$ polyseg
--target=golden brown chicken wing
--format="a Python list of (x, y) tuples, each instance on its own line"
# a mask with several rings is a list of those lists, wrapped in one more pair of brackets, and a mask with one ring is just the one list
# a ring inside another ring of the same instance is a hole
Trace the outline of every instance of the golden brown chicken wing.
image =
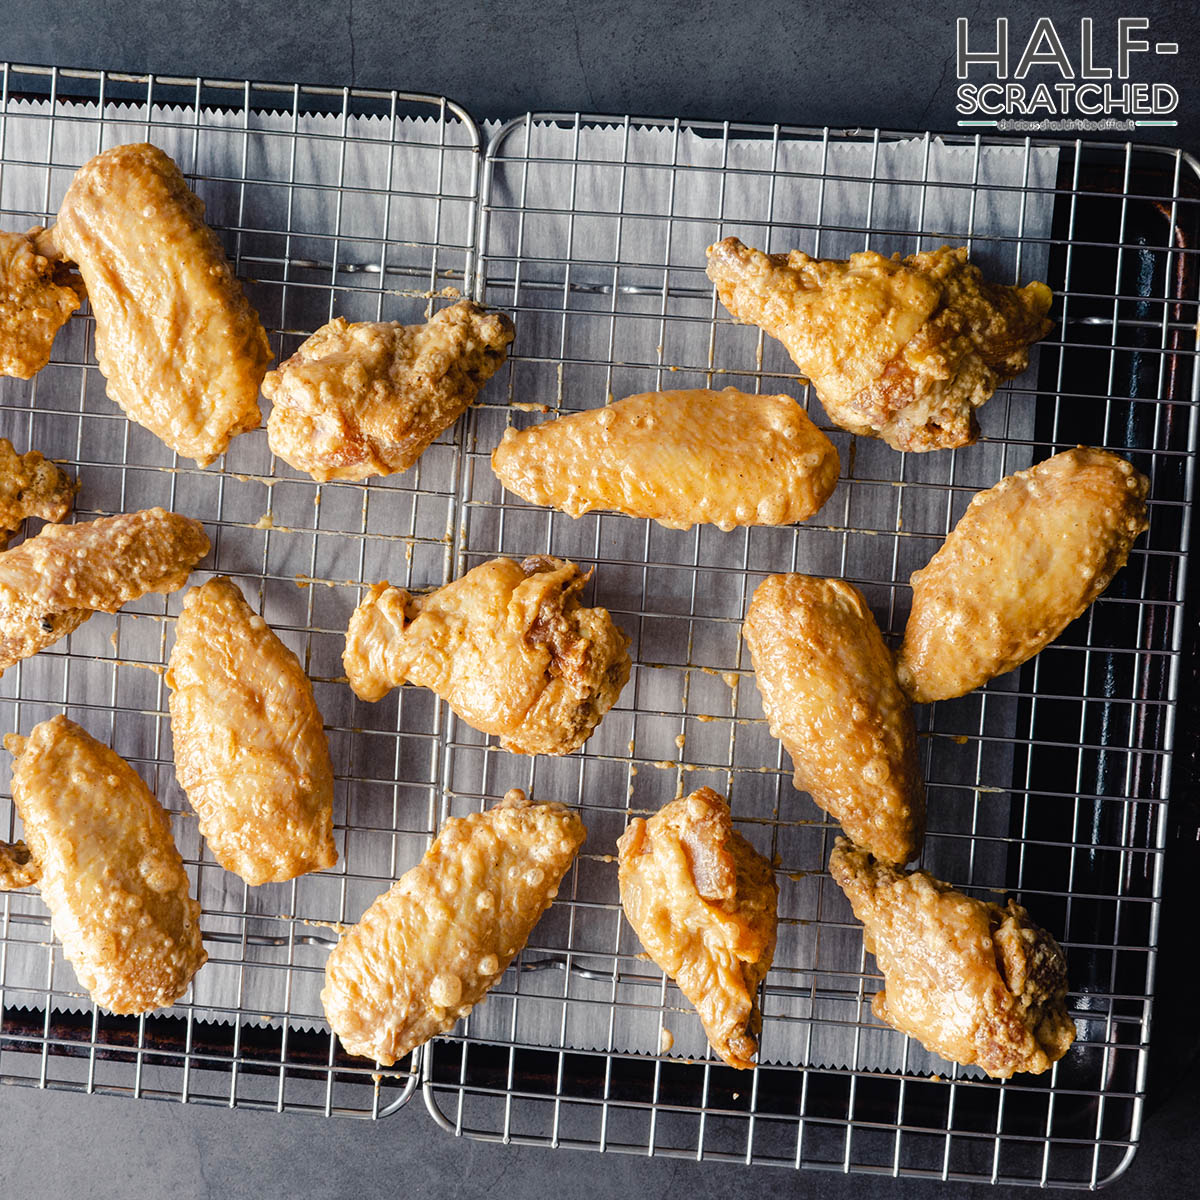
[(1126, 461), (1106, 451), (1080, 447), (1052, 457), (976, 495), (964, 515), (928, 564), (912, 575), (913, 603), (896, 666), (904, 690), (919, 703), (960, 696), (1019, 666), (1048, 645), (1103, 592), (1126, 561), (1134, 540), (1147, 528), (1146, 503), (1149, 481)]
[(48, 363), (55, 334), (81, 304), (82, 285), (66, 271), (45, 231), (39, 225), (24, 234), (0, 232), (0, 375), (28, 379)]
[(274, 405), (267, 425), (271, 451), (298, 470), (307, 472), (317, 480), (356, 480), (408, 470), (431, 442), (460, 417), (504, 361), (513, 336), (513, 323), (506, 317), (464, 300), (436, 313), (426, 324), (407, 326), (397, 323), (351, 323), (337, 317), (307, 339), (292, 357), (265, 376), (263, 393)]
[(19, 660), (31, 656), (74, 630), (96, 611), (116, 612), (121, 606), (150, 592), (173, 592), (185, 582), (193, 565), (209, 551), (209, 541), (198, 521), (157, 508), (71, 525), (49, 525), (17, 547), (0, 552), (0, 673)]
[(1020, 288), (988, 283), (962, 247), (888, 258), (867, 250), (845, 260), (816, 260), (799, 251), (769, 256), (730, 237), (708, 248), (708, 273), (724, 306), (739, 321), (756, 325), (781, 341), (798, 367), (811, 381), (831, 421), (853, 433), (879, 437), (898, 450), (923, 451), (960, 446), (976, 441), (979, 431), (975, 413), (1001, 383), (1027, 369), (1029, 346), (1050, 332), (1051, 289), (1039, 281)]
[(298, 659), (248, 605), (236, 585), (222, 576), (190, 589), (185, 598), (166, 677), (177, 777), (199, 818), (200, 831), (220, 864), (252, 885), (283, 881), (334, 865), (338, 858), (332, 835), (333, 774), (327, 738), (310, 683)]
[(1068, 988), (1065, 956), (1053, 937), (1031, 921), (1026, 910), (1011, 899), (1003, 906), (970, 898), (922, 871), (906, 873), (874, 861), (869, 853), (839, 838), (831, 857), (830, 870), (864, 926), (864, 947), (875, 955), (887, 988), (876, 993), (872, 1007), (877, 1018), (919, 1041), (931, 1051), (951, 1061), (979, 1067), (994, 1078), (1007, 1078), (1017, 1072), (1042, 1073), (1067, 1052), (1077, 1034), (1064, 1002)]
[(850, 836), (885, 861), (902, 865), (920, 852), (925, 830), (925, 795), (917, 756), (915, 727), (910, 706), (897, 681), (891, 656), (862, 593), (845, 581), (789, 574), (769, 577), (754, 592), (743, 631), (771, 732), (781, 741), (793, 760), (795, 785), (840, 822)]
[(32, 858), (27, 844), (21, 841), (14, 843), (0, 842), (0, 891), (16, 890), (36, 884), (41, 875), (38, 865)]
[(599, 409), (573, 414), (519, 432), (510, 427), (492, 456), (492, 467), (504, 486), (529, 501), (557, 508), (575, 517), (598, 508), (654, 520), (669, 528), (686, 529), (697, 523), (711, 523), (726, 531), (736, 526), (790, 524), (813, 516), (835, 490), (840, 464), (835, 447), (791, 397), (754, 395), (728, 388), (722, 391), (684, 390), (638, 394)]
[(527, 941), (587, 835), (576, 814), (557, 803), (534, 804), (515, 788), (489, 811), (449, 820), (422, 860), (370, 906), (357, 925), (346, 932), (329, 956), (321, 999), (327, 1019), (348, 1052), (389, 1065), (435, 1035), (447, 1031), (483, 999)]
[(501, 746), (516, 753), (564, 755), (580, 747), (616, 700), (631, 671), (627, 638), (603, 608), (582, 608), (578, 597), (590, 576), (569, 561), (535, 556), (520, 563), (502, 558), (481, 564), (456, 581), (428, 595), (416, 597), (383, 583), (376, 585), (355, 612), (349, 626), (343, 661), (351, 687), (364, 700), (375, 701), (407, 681), (436, 691), (465, 722), (482, 732), (499, 736)]
[(64, 254), (80, 266), (95, 319), (96, 354), (110, 396), (132, 420), (146, 427), (176, 452), (205, 466), (224, 452), (233, 436), (259, 426), (258, 390), (271, 356), (267, 336), (233, 272), (216, 235), (203, 221), (203, 204), (189, 188), (174, 161), (149, 143), (117, 146), (92, 158), (77, 171), (63, 201), (52, 236)]
[(14, 755), (13, 800), (24, 824), (30, 854), (40, 876), (35, 880), (51, 913), (52, 928), (84, 988), (98, 1005), (118, 1014), (138, 1014), (174, 1004), (206, 959), (199, 926), (200, 905), (189, 896), (189, 883), (164, 810), (135, 771), (122, 758), (61, 714), (36, 726), (28, 738), (8, 734), (4, 746)]
[(78, 485), (39, 452), (32, 450), (20, 456), (7, 439), (0, 438), (0, 551), (6, 546), (10, 536), (31, 515), (49, 522), (59, 522), (69, 513)]
[(756, 991), (770, 969), (776, 942), (778, 888), (769, 862), (733, 828), (727, 800), (707, 787), (669, 803), (648, 820), (634, 818), (618, 841), (620, 896), (625, 915), (651, 958), (673, 979), (698, 1012), (711, 1045), (729, 1066), (752, 1069), (762, 1022)]

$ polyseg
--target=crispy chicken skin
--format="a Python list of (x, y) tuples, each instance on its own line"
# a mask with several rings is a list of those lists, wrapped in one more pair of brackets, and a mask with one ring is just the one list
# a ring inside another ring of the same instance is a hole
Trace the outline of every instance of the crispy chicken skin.
[(52, 927), (80, 981), (97, 1004), (117, 1014), (141, 1014), (175, 1003), (207, 957), (201, 941), (199, 904), (189, 896), (189, 883), (164, 810), (135, 771), (117, 754), (61, 714), (36, 726), (27, 739), (10, 733), (3, 744), (14, 756), (13, 799), (24, 825), (30, 855), (40, 874), (36, 882), (51, 913)]
[(192, 589), (186, 594), (166, 677), (177, 778), (199, 818), (200, 831), (220, 864), (252, 885), (283, 881), (334, 865), (338, 858), (332, 835), (333, 772), (327, 740), (311, 684), (297, 658), (249, 606), (236, 584), (221, 576)]
[(32, 450), (22, 455), (17, 454), (9, 440), (0, 438), (0, 551), (6, 546), (11, 534), (19, 528), (28, 516), (36, 516), (47, 522), (61, 522), (69, 514), (78, 485), (39, 452)]
[(712, 789), (703, 788), (669, 803), (650, 819), (634, 818), (618, 841), (620, 897), (625, 914), (651, 959), (669, 975), (697, 1010), (712, 1047), (730, 1067), (752, 1069), (762, 1022), (756, 991), (770, 969), (776, 942), (778, 888), (769, 862), (733, 828), (728, 802)]
[(0, 891), (9, 891), (35, 885), (40, 877), (39, 865), (33, 860), (26, 842), (20, 841), (15, 843), (0, 842)]
[(668, 528), (686, 529), (700, 522), (728, 530), (737, 526), (791, 524), (815, 515), (836, 487), (840, 464), (835, 447), (793, 399), (785, 395), (752, 395), (729, 388), (722, 391), (682, 390), (638, 394), (599, 409), (568, 415), (521, 432), (509, 427), (492, 456), (492, 467), (504, 487), (529, 501), (553, 507), (576, 517), (598, 508), (655, 520)]
[(71, 525), (49, 525), (17, 547), (0, 552), (0, 674), (19, 660), (31, 656), (74, 630), (96, 611), (115, 612), (124, 604), (151, 592), (170, 593), (184, 584), (194, 564), (209, 551), (209, 541), (198, 521), (157, 508)]
[(911, 707), (897, 680), (890, 653), (863, 595), (848, 582), (794, 574), (769, 576), (754, 592), (743, 631), (772, 735), (780, 740), (793, 760), (795, 785), (840, 822), (850, 836), (885, 861), (902, 865), (920, 853), (925, 829), (925, 797)]
[(110, 399), (179, 454), (206, 466), (225, 450), (233, 437), (261, 424), (257, 395), (271, 354), (266, 335), (231, 268), (217, 235), (203, 221), (203, 204), (188, 187), (176, 164), (162, 151), (148, 143), (112, 147), (78, 169), (62, 203), (52, 236), (65, 255), (79, 265), (96, 321), (96, 354)]
[(1027, 369), (1029, 346), (1050, 332), (1051, 289), (1038, 281), (1021, 288), (988, 283), (962, 247), (888, 258), (868, 250), (845, 260), (816, 260), (798, 250), (770, 256), (730, 237), (708, 248), (708, 274), (723, 304), (738, 321), (756, 325), (782, 342), (803, 374), (810, 379), (831, 421), (852, 433), (880, 437), (897, 450), (921, 452), (970, 444), (979, 436), (975, 409), (989, 399), (999, 384)]
[(38, 225), (25, 233), (0, 232), (0, 375), (29, 379), (48, 363), (54, 338), (61, 327), (80, 306), (82, 285), (65, 270), (43, 228)]
[(922, 703), (961, 696), (1027, 661), (1059, 636), (1106, 589), (1126, 561), (1135, 539), (1147, 528), (1146, 501), (1150, 482), (1128, 462), (1106, 451), (1081, 447), (1060, 453), (976, 495), (964, 515), (928, 564), (912, 575), (913, 603), (896, 664), (901, 684), (914, 701)]
[(1018, 1072), (1041, 1074), (1068, 1051), (1077, 1033), (1066, 1009), (1067, 969), (1064, 954), (1053, 937), (1031, 921), (1026, 910), (1010, 898), (1005, 906), (970, 898), (922, 871), (906, 873), (876, 862), (869, 853), (839, 837), (831, 857), (830, 870), (864, 926), (864, 945), (876, 958), (887, 988), (876, 993), (872, 1006), (875, 1016), (950, 1061), (977, 1066), (994, 1078), (1007, 1078)]
[(629, 676), (628, 639), (603, 608), (582, 608), (578, 596), (590, 576), (573, 563), (550, 557), (531, 557), (520, 563), (502, 557), (479, 565), (459, 579), (430, 594), (416, 597), (385, 583), (377, 584), (354, 613), (349, 626), (343, 661), (351, 687), (362, 700), (375, 701), (406, 681), (437, 692), (466, 723), (484, 733), (499, 735), (501, 747), (516, 753), (564, 755), (580, 747), (612, 706)]
[(557, 894), (557, 888), (587, 835), (579, 817), (558, 803), (534, 804), (515, 788), (489, 811), (449, 820), (422, 860), (371, 905), (358, 923), (346, 932), (329, 956), (321, 999), (327, 1019), (348, 1052), (389, 1065), (467, 1015), (501, 977)]
[(464, 300), (436, 313), (426, 324), (406, 326), (399, 323), (350, 323), (338, 316), (304, 341), (294, 355), (265, 377), (262, 393), (274, 403), (267, 425), (270, 449), (297, 470), (308, 472), (315, 480), (358, 480), (405, 471), (413, 465), (431, 442), (460, 417), (504, 361), (514, 333), (510, 319)]

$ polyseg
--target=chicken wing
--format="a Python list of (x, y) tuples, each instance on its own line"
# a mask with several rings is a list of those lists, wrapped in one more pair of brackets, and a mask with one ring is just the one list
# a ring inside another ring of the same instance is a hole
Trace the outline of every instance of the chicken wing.
[(351, 323), (337, 317), (308, 338), (291, 358), (266, 375), (262, 392), (274, 405), (267, 424), (271, 450), (298, 470), (308, 472), (315, 480), (356, 480), (408, 470), (432, 441), (459, 418), (503, 362), (514, 335), (512, 321), (464, 300), (436, 313), (426, 324), (407, 326), (397, 323)]
[(888, 258), (868, 250), (846, 260), (816, 260), (799, 251), (769, 256), (730, 237), (708, 248), (708, 273), (723, 304), (738, 321), (756, 325), (781, 341), (798, 367), (811, 381), (831, 421), (852, 433), (880, 437), (895, 449), (920, 452), (974, 443), (979, 433), (975, 412), (1002, 382), (1027, 369), (1029, 347), (1053, 328), (1046, 316), (1053, 298), (1049, 287), (1037, 281), (1020, 288), (988, 283), (962, 247)]
[(771, 576), (755, 589), (743, 631), (772, 735), (781, 741), (793, 760), (795, 785), (841, 823), (849, 835), (888, 863), (903, 864), (920, 852), (925, 830), (925, 794), (917, 756), (915, 727), (910, 706), (897, 681), (892, 659), (865, 599), (849, 582), (790, 574)]
[(626, 916), (652, 960), (674, 980), (697, 1011), (712, 1047), (729, 1066), (752, 1069), (762, 1022), (756, 991), (770, 969), (776, 942), (778, 888), (769, 862), (733, 828), (727, 800), (707, 787), (669, 803), (648, 820), (634, 818), (618, 841), (620, 898)]
[(510, 427), (492, 456), (493, 471), (507, 489), (534, 503), (548, 505), (576, 517), (597, 508), (655, 520), (668, 528), (686, 529), (697, 523), (714, 524), (725, 531), (738, 526), (791, 524), (815, 515), (836, 487), (840, 464), (835, 447), (791, 397), (754, 395), (728, 388), (722, 391), (686, 390), (638, 394), (599, 409), (573, 414), (519, 432)]
[(29, 379), (48, 363), (54, 338), (61, 327), (80, 306), (82, 285), (66, 271), (41, 227), (34, 227), (25, 234), (0, 232), (0, 375)]
[(17, 547), (0, 552), (0, 674), (19, 660), (31, 656), (73, 631), (96, 611), (111, 612), (149, 592), (169, 593), (183, 585), (195, 563), (209, 551), (209, 541), (198, 521), (157, 508), (71, 525), (49, 525)]
[(42, 897), (51, 912), (52, 928), (84, 988), (98, 1005), (118, 1014), (137, 1014), (172, 1005), (207, 958), (198, 922), (201, 907), (189, 894), (189, 883), (164, 810), (135, 771), (117, 754), (61, 714), (36, 726), (27, 739), (10, 733), (3, 742), (13, 756), (13, 800), (23, 822)]
[(23, 455), (17, 454), (9, 440), (0, 438), (0, 551), (6, 546), (10, 536), (31, 515), (49, 522), (59, 522), (69, 513), (78, 485), (39, 452), (32, 450)]
[(579, 816), (557, 803), (534, 804), (515, 788), (489, 811), (449, 820), (422, 860), (370, 906), (357, 925), (344, 934), (329, 956), (321, 999), (327, 1019), (349, 1053), (375, 1059), (387, 1067), (435, 1035), (447, 1031), (483, 999), (527, 941), (587, 835)]
[(236, 279), (215, 233), (203, 221), (204, 204), (190, 191), (179, 168), (164, 152), (147, 143), (117, 146), (92, 158), (77, 171), (63, 201), (52, 235), (63, 253), (80, 267), (94, 315), (96, 354), (110, 396), (130, 418), (150, 430), (177, 453), (206, 466), (224, 451), (233, 437), (261, 424), (257, 395), (271, 354), (265, 332)]
[(887, 987), (875, 995), (872, 1007), (877, 1018), (919, 1041), (927, 1049), (951, 1061), (979, 1067), (993, 1078), (1007, 1078), (1018, 1072), (1041, 1074), (1068, 1051), (1077, 1033), (1065, 1007), (1068, 986), (1065, 956), (1053, 937), (1031, 921), (1026, 910), (1010, 898), (1005, 906), (968, 897), (923, 871), (906, 873), (874, 861), (870, 854), (839, 837), (831, 857), (830, 870), (864, 927), (864, 945), (876, 958)]
[(177, 778), (199, 818), (200, 831), (220, 864), (252, 885), (283, 881), (334, 865), (338, 858), (332, 835), (333, 774), (328, 743), (310, 682), (297, 658), (247, 604), (236, 584), (221, 576), (189, 590), (185, 598), (166, 677)]
[(578, 597), (590, 576), (573, 563), (551, 557), (531, 557), (520, 563), (502, 557), (479, 565), (458, 580), (420, 598), (384, 583), (376, 585), (355, 612), (349, 626), (343, 662), (351, 687), (362, 700), (378, 701), (392, 688), (408, 682), (436, 691), (467, 724), (484, 733), (499, 735), (501, 747), (517, 753), (561, 755), (579, 748), (615, 702), (631, 671), (627, 638), (603, 608), (582, 608)]
[(1051, 642), (1103, 592), (1126, 561), (1135, 539), (1147, 528), (1146, 505), (1149, 481), (1124, 459), (1105, 451), (1080, 447), (1052, 457), (976, 495), (963, 516), (929, 564), (912, 575), (913, 604), (896, 664), (900, 682), (913, 701), (923, 703), (960, 696), (1021, 665)]

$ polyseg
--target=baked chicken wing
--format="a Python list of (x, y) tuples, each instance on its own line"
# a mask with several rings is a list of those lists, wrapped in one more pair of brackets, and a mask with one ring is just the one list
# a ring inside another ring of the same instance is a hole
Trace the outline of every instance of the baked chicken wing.
[(62, 203), (52, 237), (62, 252), (80, 267), (95, 320), (96, 353), (110, 399), (179, 454), (206, 466), (224, 451), (235, 435), (255, 428), (262, 422), (256, 397), (271, 355), (266, 334), (231, 268), (217, 236), (203, 221), (204, 207), (170, 157), (149, 143), (116, 146), (94, 157), (77, 171)]
[(725, 531), (736, 526), (790, 524), (813, 516), (835, 490), (840, 464), (835, 447), (793, 399), (785, 395), (752, 395), (729, 388), (722, 391), (680, 390), (635, 395), (599, 409), (568, 415), (521, 432), (509, 427), (492, 457), (492, 467), (504, 487), (529, 501), (554, 507), (576, 517), (598, 508), (654, 520), (669, 528), (686, 529), (697, 523), (714, 524)]
[(157, 508), (71, 525), (49, 525), (15, 548), (0, 552), (0, 673), (19, 660), (31, 656), (73, 631), (96, 611), (115, 612), (123, 605), (150, 592), (170, 593), (184, 584), (194, 564), (208, 552), (210, 543), (200, 522)]
[(1053, 328), (1046, 316), (1053, 298), (1049, 287), (1037, 281), (1021, 288), (988, 283), (961, 247), (888, 258), (871, 251), (852, 254), (848, 260), (816, 260), (797, 250), (770, 256), (730, 237), (708, 248), (708, 273), (724, 306), (738, 321), (756, 325), (782, 342), (799, 369), (811, 381), (831, 421), (852, 433), (880, 437), (895, 449), (920, 452), (969, 444), (979, 436), (975, 412), (1003, 382), (1027, 369), (1029, 347)]
[(338, 860), (332, 834), (333, 773), (328, 744), (311, 685), (298, 659), (246, 602), (237, 586), (222, 576), (190, 589), (184, 600), (166, 677), (177, 778), (199, 818), (200, 831), (220, 864), (252, 885), (282, 881), (333, 865)]
[(1008, 1078), (1017, 1072), (1042, 1073), (1067, 1052), (1077, 1033), (1065, 1007), (1068, 986), (1065, 956), (1053, 937), (1031, 921), (1026, 910), (1010, 898), (1005, 906), (968, 897), (923, 871), (906, 873), (875, 861), (869, 853), (839, 838), (831, 857), (830, 870), (864, 927), (864, 945), (876, 958), (887, 985), (875, 995), (872, 1007), (877, 1018), (919, 1041), (927, 1049), (951, 1061), (979, 1067), (993, 1078)]
[(347, 1051), (389, 1065), (432, 1037), (448, 1030), (484, 998), (528, 939), (587, 836), (580, 818), (559, 803), (532, 804), (519, 789), (511, 791), (491, 810), (449, 820), (422, 860), (370, 906), (359, 922), (344, 934), (329, 956), (321, 999), (326, 1017)]
[(9, 440), (0, 438), (0, 551), (6, 546), (11, 534), (19, 528), (28, 516), (36, 516), (47, 522), (59, 522), (69, 513), (78, 485), (39, 452), (31, 450), (23, 455), (17, 454)]
[(770, 729), (793, 759), (795, 788), (808, 792), (819, 806), (834, 816), (857, 843), (867, 846), (884, 861), (902, 865), (920, 852), (925, 830), (925, 799), (911, 706), (898, 684), (891, 656), (865, 599), (850, 583), (788, 573), (769, 577), (754, 592), (743, 631)]
[(672, 978), (697, 1010), (711, 1045), (729, 1066), (752, 1069), (762, 1022), (756, 991), (770, 969), (776, 942), (778, 888), (769, 862), (733, 828), (727, 800), (707, 787), (669, 803), (650, 819), (634, 818), (618, 841), (620, 898), (625, 914), (651, 959)]
[(482, 732), (499, 736), (501, 747), (517, 753), (561, 755), (577, 750), (612, 706), (629, 676), (628, 639), (603, 608), (582, 608), (578, 597), (590, 576), (573, 563), (551, 557), (531, 557), (520, 563), (502, 557), (479, 565), (459, 579), (430, 594), (416, 597), (385, 583), (377, 584), (354, 613), (349, 626), (343, 662), (351, 687), (362, 700), (375, 701), (407, 681), (437, 692), (466, 723)]
[(432, 441), (459, 418), (505, 360), (514, 325), (507, 317), (464, 300), (436, 313), (426, 324), (406, 326), (399, 323), (351, 323), (337, 317), (308, 338), (291, 358), (266, 375), (262, 393), (274, 403), (267, 427), (271, 450), (298, 470), (308, 472), (315, 480), (356, 480), (408, 470)]
[(189, 896), (189, 883), (164, 810), (135, 771), (122, 758), (61, 714), (36, 726), (27, 738), (8, 734), (3, 744), (14, 755), (13, 800), (24, 824), (30, 858), (36, 866), (36, 883), (51, 914), (52, 928), (84, 988), (98, 1005), (118, 1014), (139, 1014), (174, 1004), (206, 959), (199, 926), (200, 905)]
[(1147, 528), (1146, 503), (1149, 481), (1128, 462), (1106, 451), (1081, 447), (1054, 456), (976, 495), (961, 519), (929, 563), (911, 576), (914, 600), (897, 661), (898, 676), (907, 693), (918, 703), (958, 697), (1015, 668), (1047, 646), (1103, 592), (1126, 561), (1135, 539)]
[(42, 227), (34, 227), (24, 234), (0, 232), (0, 375), (29, 379), (48, 363), (54, 338), (60, 328), (80, 306), (82, 285), (67, 272)]

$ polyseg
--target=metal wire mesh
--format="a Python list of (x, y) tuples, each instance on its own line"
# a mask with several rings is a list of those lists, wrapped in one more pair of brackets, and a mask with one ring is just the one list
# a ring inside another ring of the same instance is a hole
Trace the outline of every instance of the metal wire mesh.
[[(76, 518), (160, 504), (203, 519), (214, 544), (202, 567), (230, 575), (306, 665), (327, 723), (336, 776), (335, 833), (341, 860), (332, 871), (251, 890), (221, 870), (204, 847), (174, 774), (163, 674), (180, 597), (149, 597), (112, 617), (97, 615), (68, 640), (8, 671), (0, 685), (0, 728), (21, 731), (62, 710), (131, 761), (167, 806), (190, 875), (205, 902), (201, 924), (210, 959), (187, 998), (165, 1014), (139, 1019), (109, 1017), (91, 1005), (51, 937), (46, 909), (35, 895), (0, 896), (0, 1080), (48, 1087), (369, 1117), (397, 1108), (413, 1091), (415, 1063), (385, 1071), (343, 1054), (326, 1026), (314, 996), (337, 922), (355, 920), (371, 899), (420, 858), (433, 832), (440, 792), (442, 707), (429, 692), (411, 690), (374, 706), (357, 703), (344, 685), (340, 657), (346, 622), (364, 583), (386, 577), (410, 587), (440, 586), (451, 566), (459, 450), (453, 435), (440, 438), (411, 473), (365, 484), (318, 485), (272, 458), (263, 430), (241, 437), (210, 471), (180, 460), (108, 402), (91, 351), (93, 322), (74, 319), (57, 339), (53, 362), (30, 383), (0, 380), (0, 434), (69, 464), (80, 480)], [(417, 320), (471, 285), (480, 138), (469, 115), (443, 99), (396, 92), (282, 86), (6, 66), (0, 80), (0, 227), (50, 224), (73, 170), (90, 155), (120, 141), (151, 140), (172, 152), (206, 206), (281, 359), (328, 318)], [(16, 832), (11, 802), (0, 802), (0, 827)]]
[[(1093, 1186), (1119, 1173), (1136, 1143), (1143, 1093), (1179, 660), (1196, 424), (1196, 165), (1180, 153), (1062, 142), (1052, 184), (1031, 183), (1029, 141), (1018, 186), (992, 187), (979, 175), (984, 139), (959, 139), (975, 163), (964, 184), (934, 183), (926, 168), (902, 181), (930, 196), (955, 188), (954, 216), (938, 227), (882, 227), (871, 218), (890, 182), (867, 170), (863, 216), (825, 212), (830, 148), (852, 142), (874, 162), (897, 135), (544, 114), (511, 122), (491, 140), (485, 165), (477, 297), (512, 314), (518, 332), (508, 367), (467, 421), (456, 574), (495, 554), (555, 553), (597, 567), (590, 592), (633, 637), (634, 674), (620, 702), (582, 752), (565, 760), (517, 760), (450, 717), (445, 762), (446, 812), (467, 812), (510, 785), (581, 806), (590, 841), (517, 967), (453, 1035), (432, 1044), (424, 1066), (426, 1104), (452, 1132), (486, 1139), (946, 1178)], [(880, 982), (843, 898), (823, 870), (837, 828), (791, 788), (787, 761), (767, 732), (738, 630), (751, 590), (766, 573), (788, 569), (847, 576), (867, 593), (887, 634), (903, 630), (910, 572), (928, 559), (979, 487), (1079, 441), (1123, 451), (1152, 479), (1150, 530), (1107, 595), (1016, 676), (919, 714), (931, 812), (925, 865), (971, 891), (1011, 890), (1068, 950), (1079, 1042), (1048, 1075), (998, 1084), (934, 1058), (872, 1019), (869, 1002)], [(703, 245), (733, 230), (760, 247), (828, 252), (831, 243), (902, 252), (963, 240), (979, 258), (1003, 249), (1025, 282), (1021, 256), (1043, 255), (1058, 318), (1037, 368), (1000, 391), (983, 421), (989, 447), (913, 457), (835, 437), (844, 463), (838, 494), (814, 520), (797, 529), (673, 532), (606, 514), (573, 519), (529, 506), (500, 490), (486, 461), (504, 426), (600, 405), (614, 396), (667, 387), (732, 385), (799, 394), (794, 368), (776, 344), (727, 320), (704, 277)], [(613, 843), (628, 819), (704, 783), (729, 795), (739, 829), (775, 862), (780, 886), (780, 948), (764, 989), (763, 1067), (746, 1077), (701, 1050), (679, 1050), (696, 1019), (620, 919)], [(1019, 206), (1014, 237), (981, 234), (975, 215), (988, 202)], [(782, 189), (816, 184), (818, 201), (804, 218), (779, 218)], [(782, 149), (797, 141), (820, 147), (818, 171), (781, 171)], [(1052, 225), (1043, 237), (1026, 233), (1025, 204), (1036, 194), (1052, 202)], [(744, 143), (766, 144), (765, 167), (735, 166)], [(637, 130), (652, 124), (667, 151), (646, 156)], [(700, 166), (688, 140), (709, 144)]]

